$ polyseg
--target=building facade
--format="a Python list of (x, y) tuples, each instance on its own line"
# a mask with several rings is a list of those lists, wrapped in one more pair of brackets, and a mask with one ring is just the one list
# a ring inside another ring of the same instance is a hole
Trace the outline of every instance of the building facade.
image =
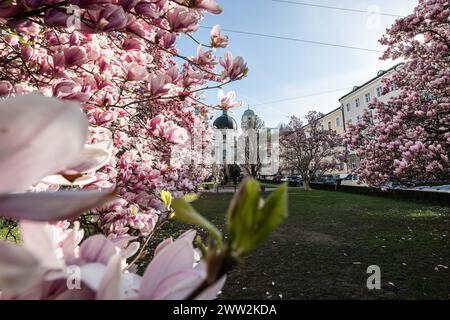
[[(342, 135), (345, 131), (344, 127), (343, 112), (342, 108), (339, 107), (324, 115), (320, 120), (320, 126), (321, 130), (331, 130), (335, 131), (338, 135)], [(339, 165), (334, 169), (327, 172), (325, 174), (339, 175), (343, 175), (348, 173), (347, 163), (344, 161), (337, 164)], [(343, 146), (338, 148), (338, 151), (344, 153), (345, 149)]]
[(254, 111), (250, 109), (246, 109), (242, 116), (241, 123), (241, 129), (243, 130), (256, 129), (256, 115)]
[[(374, 78), (359, 86), (355, 86), (352, 91), (348, 93), (339, 99), (341, 106), (343, 117), (343, 129), (345, 132), (347, 124), (355, 124), (362, 120), (364, 112), (367, 110), (369, 105), (372, 101), (375, 98), (382, 102), (386, 102), (391, 98), (399, 94), (396, 88), (390, 88), (390, 90), (387, 94), (383, 95), (383, 85), (382, 81), (384, 78), (388, 78), (397, 70), (402, 67), (403, 63), (400, 63), (387, 70), (380, 70)], [(359, 165), (360, 159), (350, 149), (347, 164), (349, 171), (353, 170)], [(375, 114), (372, 114), (372, 118), (376, 122)]]
[(380, 69), (376, 77), (359, 86), (355, 86), (352, 91), (339, 99), (343, 111), (344, 121), (344, 125), (349, 123), (354, 124), (361, 120), (365, 110), (368, 110), (368, 106), (372, 101), (375, 98), (382, 102), (387, 102), (392, 97), (398, 94), (394, 87), (390, 92), (384, 95), (382, 94), (383, 88), (382, 79), (389, 77), (399, 68), (404, 64), (398, 64), (393, 67), (385, 71)]
[[(345, 134), (347, 124), (355, 124), (362, 120), (364, 112), (367, 110), (369, 105), (375, 98), (382, 102), (386, 102), (393, 97), (397, 96), (399, 93), (396, 88), (390, 88), (389, 92), (383, 95), (383, 85), (382, 80), (391, 76), (397, 70), (402, 67), (403, 63), (400, 63), (387, 70), (380, 70), (374, 78), (359, 86), (355, 86), (352, 91), (348, 93), (339, 99), (340, 107), (339, 107), (324, 115), (319, 121), (321, 130), (332, 130), (341, 135)], [(339, 163), (337, 168), (331, 171), (325, 172), (325, 174), (342, 175), (348, 174), (359, 165), (360, 160), (355, 153), (350, 150), (346, 150), (344, 146), (338, 148), (344, 153), (347, 153), (347, 161)], [(375, 114), (372, 114), (372, 119), (376, 122)], [(308, 132), (308, 125), (305, 125), (305, 131)]]
[(321, 130), (332, 130), (336, 132), (338, 134), (343, 134), (344, 132), (344, 126), (342, 109), (343, 108), (339, 107), (326, 114), (319, 120), (320, 122), (320, 126)]
[[(339, 107), (324, 115), (319, 119), (319, 123), (318, 125), (320, 130), (332, 130), (338, 134), (338, 135), (342, 135), (345, 131), (343, 116), (342, 108)], [(344, 161), (338, 163), (335, 169), (324, 172), (324, 174), (339, 175), (345, 175), (349, 173), (346, 162)], [(309, 126), (308, 124), (303, 127), (307, 136), (309, 131)], [(346, 148), (342, 146), (338, 147), (338, 151), (344, 153)]]

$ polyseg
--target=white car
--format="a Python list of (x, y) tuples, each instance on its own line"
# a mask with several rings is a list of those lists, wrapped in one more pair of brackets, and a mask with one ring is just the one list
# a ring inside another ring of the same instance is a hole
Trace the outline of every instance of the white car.
[(341, 181), (341, 185), (344, 186), (353, 186), (364, 187), (368, 187), (368, 185), (358, 180), (356, 176), (349, 174), (346, 178)]

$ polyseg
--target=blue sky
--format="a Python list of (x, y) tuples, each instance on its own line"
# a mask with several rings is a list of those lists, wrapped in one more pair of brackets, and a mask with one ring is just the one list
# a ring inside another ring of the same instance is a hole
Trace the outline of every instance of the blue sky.
[[(250, 70), (248, 78), (225, 87), (225, 91), (235, 90), (239, 101), (243, 103), (242, 107), (234, 110), (233, 115), (238, 121), (248, 104), (263, 119), (268, 127), (274, 127), (281, 123), (287, 122), (290, 115), (303, 116), (310, 110), (316, 110), (325, 113), (339, 106), (338, 99), (349, 91), (355, 85), (361, 84), (375, 76), (380, 69), (386, 69), (398, 62), (380, 61), (377, 53), (258, 37), (254, 36), (225, 32), (230, 38), (229, 50), (235, 55), (242, 55), (247, 62)], [(218, 0), (225, 9), (220, 16), (208, 15), (202, 22), (202, 26), (212, 26), (219, 23), (223, 28), (346, 45), (379, 50), (384, 50), (377, 40), (394, 21), (395, 17), (383, 16), (375, 17), (368, 13), (358, 13), (281, 3), (270, 0)], [(378, 10), (384, 13), (404, 15), (412, 12), (417, 0), (379, 0), (375, 1), (325, 0), (297, 0), (301, 2), (363, 10)], [(194, 56), (196, 48), (195, 44), (184, 39), (180, 44), (181, 52)], [(330, 91), (342, 89), (334, 92), (293, 100), (269, 104), (264, 103)], [(209, 30), (201, 29), (194, 36), (206, 44), (209, 40)], [(217, 91), (208, 91), (208, 103), (217, 103)]]

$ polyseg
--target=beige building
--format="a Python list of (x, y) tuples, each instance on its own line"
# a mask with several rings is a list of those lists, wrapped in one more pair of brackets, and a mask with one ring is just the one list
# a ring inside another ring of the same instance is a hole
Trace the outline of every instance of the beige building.
[[(345, 132), (343, 116), (342, 108), (339, 107), (324, 115), (320, 120), (321, 130), (334, 130), (337, 134), (341, 135)], [(336, 169), (326, 172), (326, 174), (339, 175), (348, 173), (347, 166), (345, 162), (341, 162)], [(345, 152), (345, 147), (339, 147), (339, 151)]]
[[(319, 125), (321, 130), (334, 130), (337, 134), (342, 135), (345, 131), (343, 115), (342, 109), (343, 108), (339, 107), (322, 116), (319, 120)], [(324, 174), (329, 174), (336, 175), (347, 174), (348, 172), (347, 166), (345, 162), (341, 162), (336, 169), (324, 172)], [(339, 147), (339, 151), (342, 151), (344, 154), (345, 148), (343, 147)], [(308, 132), (308, 124), (304, 127), (306, 132)]]
[[(343, 135), (348, 124), (355, 124), (362, 119), (364, 113), (371, 101), (375, 98), (382, 102), (386, 102), (391, 98), (398, 95), (398, 90), (393, 86), (387, 94), (383, 95), (383, 79), (389, 77), (397, 70), (403, 66), (403, 63), (400, 63), (387, 70), (380, 70), (374, 78), (359, 86), (355, 86), (353, 90), (339, 99), (340, 106), (326, 114), (320, 119), (320, 128), (323, 130), (333, 130), (338, 134)], [(349, 149), (347, 163), (340, 163), (338, 168), (332, 171), (325, 172), (325, 174), (342, 175), (348, 174), (359, 165), (360, 159)], [(308, 125), (303, 127), (308, 135)], [(338, 148), (344, 153), (345, 147)]]
[(320, 120), (320, 125), (322, 130), (332, 130), (336, 132), (337, 134), (341, 134), (344, 133), (344, 126), (342, 109), (343, 108), (339, 107), (324, 115)]
[[(389, 77), (397, 70), (402, 67), (403, 63), (400, 63), (387, 70), (380, 70), (374, 78), (359, 86), (355, 86), (353, 90), (339, 99), (343, 114), (344, 132), (346, 124), (357, 124), (363, 117), (365, 110), (368, 110), (368, 106), (373, 99), (375, 98), (382, 102), (387, 102), (392, 97), (398, 95), (396, 88), (391, 88), (390, 92), (384, 95), (382, 94), (383, 88), (382, 79)], [(356, 168), (359, 164), (360, 159), (355, 154), (350, 151), (348, 162), (348, 166), (350, 170)]]

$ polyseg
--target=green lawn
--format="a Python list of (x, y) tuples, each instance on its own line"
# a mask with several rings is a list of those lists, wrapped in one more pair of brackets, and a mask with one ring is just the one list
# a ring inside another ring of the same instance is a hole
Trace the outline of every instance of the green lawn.
[(14, 241), (18, 241), (20, 238), (20, 236), (17, 228), (11, 228), (11, 230), (7, 227), (3, 225), (2, 221), (0, 219), (0, 241), (5, 240)]
[[(289, 190), (289, 216), (285, 223), (279, 227), (264, 246), (258, 249), (238, 268), (230, 273), (220, 299), (409, 299), (450, 299), (450, 269), (444, 267), (450, 267), (450, 208), (435, 207), (388, 199), (335, 192), (319, 191), (307, 192), (297, 188)], [(202, 194), (194, 204), (197, 209), (220, 228), (224, 227), (225, 211), (233, 194), (229, 193), (212, 194)], [(150, 242), (151, 248), (168, 236), (176, 236), (190, 227), (177, 223), (172, 223), (163, 227)], [(366, 286), (367, 277), (366, 270), (369, 265), (378, 265), (381, 269), (382, 289), (369, 291)], [(0, 238), (4, 239), (7, 230), (0, 227)]]
[[(299, 189), (289, 189), (289, 218), (272, 236), (268, 242), (249, 257), (244, 264), (230, 274), (221, 298), (226, 299), (409, 299), (450, 299), (450, 270), (444, 268), (450, 266), (450, 245), (449, 240), (450, 208), (434, 207), (387, 199), (334, 192), (319, 191), (305, 192)], [(197, 209), (217, 225), (223, 228), (225, 212), (232, 194), (205, 194), (193, 204)], [(381, 269), (382, 289), (369, 291), (366, 286), (367, 277), (366, 270), (369, 265), (378, 265)], [(173, 224), (166, 228), (167, 233), (188, 227)]]

